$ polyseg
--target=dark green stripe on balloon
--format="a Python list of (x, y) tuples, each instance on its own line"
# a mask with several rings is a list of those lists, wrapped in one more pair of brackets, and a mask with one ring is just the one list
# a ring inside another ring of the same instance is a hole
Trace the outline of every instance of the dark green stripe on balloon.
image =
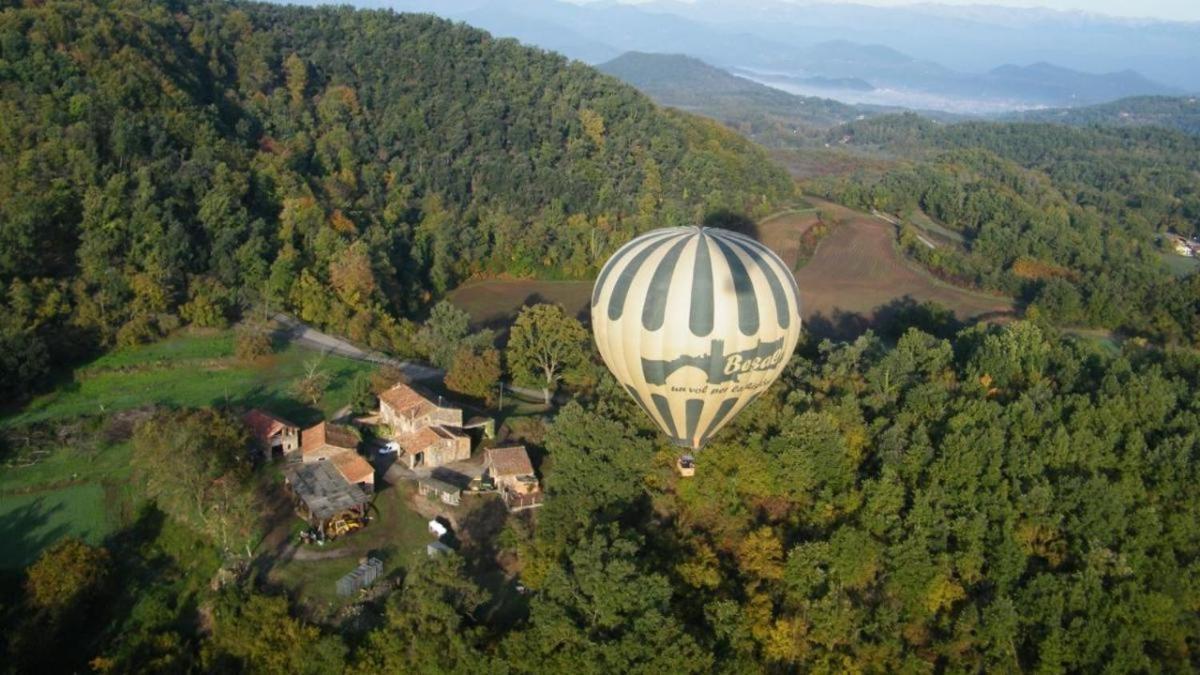
[[(758, 241), (740, 233), (730, 231), (727, 233), (732, 239), (742, 242), (746, 248), (761, 252), (765, 251), (774, 254), (770, 250)], [(783, 275), (792, 289), (796, 304), (796, 310), (798, 316), (801, 313), (799, 289), (794, 276), (789, 272)], [(776, 258), (776, 261), (780, 267), (786, 269), (782, 261)]]
[(634, 278), (640, 270), (646, 259), (660, 248), (671, 237), (667, 237), (652, 242), (635, 255), (628, 265), (622, 271), (614, 285), (608, 308), (608, 318), (614, 321), (619, 319), (623, 313), (625, 304)]
[(665, 312), (672, 278), (679, 258), (684, 248), (690, 241), (692, 237), (684, 237), (670, 249), (661, 261), (653, 276), (648, 288), (647, 295), (643, 310), (642, 321), (644, 329), (651, 331), (655, 331), (662, 327), (665, 317)]
[(686, 402), (686, 436), (689, 440), (694, 439), (698, 425), (700, 416), (703, 410), (705, 401), (702, 399), (688, 399)]
[(591, 303), (593, 307), (598, 306), (600, 296), (608, 277), (618, 264), (624, 258), (639, 244), (660, 237), (669, 236), (661, 231), (656, 231), (638, 237), (621, 247), (609, 260), (603, 268), (594, 287)]
[(702, 232), (698, 238), (691, 292), (691, 300), (689, 324), (690, 331), (695, 335), (701, 337), (706, 337), (712, 332), (714, 323), (714, 300), (712, 268), (707, 235)]
[(712, 237), (725, 256), (733, 281), (737, 300), (739, 323), (739, 329), (743, 335), (752, 335), (759, 330), (759, 318), (757, 300), (749, 274), (740, 259), (730, 246), (718, 237)]
[(739, 399), (736, 397), (724, 399), (717, 410), (700, 440), (698, 445), (702, 446), (706, 444), (711, 436), (721, 425)]
[(741, 242), (735, 242), (735, 246), (742, 251), (756, 263), (766, 279), (770, 288), (775, 306), (777, 322), (780, 327), (784, 329), (789, 328), (791, 315), (789, 311), (789, 303), (783, 287), (774, 268), (770, 266), (758, 250), (757, 246)]
[(678, 437), (678, 435), (667, 399), (663, 396), (659, 394), (651, 394), (652, 400), (667, 427), (668, 434), (672, 437)]

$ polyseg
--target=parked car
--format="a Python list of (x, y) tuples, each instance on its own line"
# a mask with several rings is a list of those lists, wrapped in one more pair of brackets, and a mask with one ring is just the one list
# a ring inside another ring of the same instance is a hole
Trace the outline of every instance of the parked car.
[(378, 450), (379, 454), (395, 454), (399, 453), (400, 449), (399, 444), (395, 441), (390, 441), (387, 443)]

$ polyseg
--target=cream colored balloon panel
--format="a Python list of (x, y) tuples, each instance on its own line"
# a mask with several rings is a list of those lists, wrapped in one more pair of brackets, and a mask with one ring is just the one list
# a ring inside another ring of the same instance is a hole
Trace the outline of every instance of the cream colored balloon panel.
[(697, 448), (778, 376), (796, 343), (799, 333), (798, 296), (793, 278), (773, 253), (752, 240), (719, 229), (675, 228), (645, 234), (617, 252), (602, 271), (593, 296), (593, 326), (598, 346), (607, 366), (661, 428), (678, 444)]

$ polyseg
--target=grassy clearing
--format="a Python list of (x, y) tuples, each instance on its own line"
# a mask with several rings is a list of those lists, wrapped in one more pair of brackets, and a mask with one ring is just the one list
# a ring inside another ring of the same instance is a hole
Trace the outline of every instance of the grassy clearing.
[(104, 487), (97, 484), (82, 484), (46, 492), (0, 497), (0, 539), (5, 543), (0, 548), (0, 568), (11, 569), (21, 568), (31, 563), (44, 548), (66, 536), (75, 536), (93, 544), (99, 543), (118, 526), (107, 510)]
[(34, 400), (21, 412), (0, 420), (0, 426), (8, 427), (87, 415), (103, 414), (150, 405), (198, 407), (223, 404), (265, 407), (285, 416), (293, 416), (298, 423), (312, 422), (348, 403), (355, 375), (371, 371), (372, 365), (334, 356), (323, 356), (323, 367), (330, 376), (330, 385), (317, 411), (294, 400), (290, 388), (303, 374), (304, 362), (319, 355), (302, 347), (290, 346), (271, 356), (252, 363), (243, 363), (232, 357), (232, 336), (227, 331), (206, 336), (184, 335), (155, 344), (119, 351), (100, 358), (76, 371), (72, 381)]
[(1182, 256), (1174, 253), (1161, 253), (1160, 255), (1164, 263), (1175, 276), (1182, 277), (1200, 271), (1200, 258)]
[(308, 546), (303, 550), (325, 552), (345, 549), (346, 554), (341, 557), (324, 560), (292, 560), (275, 566), (271, 571), (270, 580), (296, 593), (314, 613), (328, 617), (356, 598), (339, 598), (336, 592), (336, 581), (356, 568), (361, 557), (375, 556), (384, 562), (384, 577), (391, 577), (410, 566), (416, 557), (425, 555), (425, 546), (433, 539), (428, 533), (426, 520), (409, 509), (407, 502), (412, 489), (396, 486), (382, 489), (374, 499), (372, 513), (375, 517), (369, 526), (323, 547)]
[(186, 333), (152, 344), (116, 350), (100, 357), (87, 366), (85, 370), (95, 371), (126, 368), (151, 366), (168, 362), (176, 364), (187, 361), (229, 358), (234, 355), (234, 336), (230, 332), (212, 331), (195, 331)]
[[(330, 385), (316, 409), (296, 400), (290, 390), (304, 372), (304, 362), (319, 355), (301, 347), (289, 347), (256, 363), (243, 363), (234, 358), (231, 331), (185, 333), (154, 344), (112, 352), (75, 371), (70, 382), (30, 403), (25, 409), (0, 420), (0, 424), (16, 441), (0, 476), (0, 540), (5, 542), (0, 553), (0, 568), (25, 566), (45, 547), (70, 534), (97, 544), (124, 521), (132, 509), (129, 461), (132, 447), (128, 442), (112, 444), (100, 440), (102, 425), (97, 416), (109, 421), (116, 412), (153, 405), (196, 407), (220, 404), (262, 406), (302, 424), (314, 422), (349, 403), (354, 378), (375, 366), (333, 356), (323, 357), (323, 367), (330, 376)], [(54, 432), (72, 427), (66, 442)], [(50, 432), (33, 425), (50, 423)], [(38, 441), (19, 440), (28, 435)]]
[(66, 447), (54, 450), (31, 465), (25, 466), (6, 466), (0, 476), (0, 495), (26, 493), (49, 489), (68, 483), (100, 483), (106, 481), (120, 481), (128, 478), (131, 446), (128, 442), (87, 450)]

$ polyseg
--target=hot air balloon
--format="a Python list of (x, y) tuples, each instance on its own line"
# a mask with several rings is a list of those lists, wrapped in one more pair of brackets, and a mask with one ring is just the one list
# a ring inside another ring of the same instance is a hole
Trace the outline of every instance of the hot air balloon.
[(603, 266), (591, 298), (592, 328), (598, 349), (608, 369), (675, 445), (698, 450), (725, 424), (776, 380), (792, 355), (800, 334), (799, 293), (794, 277), (778, 256), (757, 241), (732, 231), (703, 227), (677, 227), (655, 230), (638, 237), (619, 249)]

